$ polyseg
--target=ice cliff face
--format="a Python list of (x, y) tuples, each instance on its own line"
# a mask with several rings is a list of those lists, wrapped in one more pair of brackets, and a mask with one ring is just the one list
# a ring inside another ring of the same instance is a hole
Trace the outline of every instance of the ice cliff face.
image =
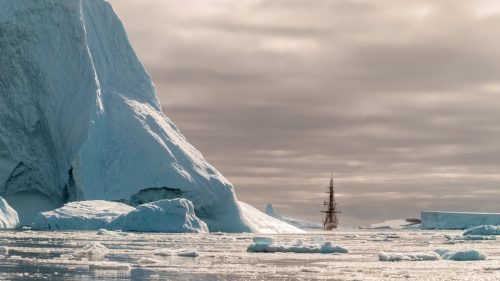
[(135, 205), (154, 200), (182, 197), (192, 201), (198, 217), (204, 220), (212, 231), (246, 231), (250, 230), (242, 218), (231, 184), (213, 167), (204, 160), (200, 152), (190, 145), (176, 127), (162, 112), (151, 80), (132, 49), (122, 25), (109, 3), (99, 0), (1, 0), (0, 8), (0, 193), (18, 212), (23, 223), (30, 223), (38, 212), (56, 208), (69, 201), (99, 199), (124, 202)]

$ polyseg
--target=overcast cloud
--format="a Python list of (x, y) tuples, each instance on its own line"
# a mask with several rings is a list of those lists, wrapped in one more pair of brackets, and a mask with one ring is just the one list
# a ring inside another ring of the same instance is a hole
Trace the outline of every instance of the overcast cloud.
[(163, 109), (193, 145), (235, 185), (238, 198), (262, 209), (270, 201), (280, 213), (320, 221), (320, 213), (331, 168), (335, 169), (342, 225), (357, 225), (390, 218), (418, 217), (420, 210), (452, 210), (500, 212), (500, 26), (500, 1), (407, 1), (237, 0), (112, 0), (113, 7), (124, 23), (133, 46), (155, 82)]

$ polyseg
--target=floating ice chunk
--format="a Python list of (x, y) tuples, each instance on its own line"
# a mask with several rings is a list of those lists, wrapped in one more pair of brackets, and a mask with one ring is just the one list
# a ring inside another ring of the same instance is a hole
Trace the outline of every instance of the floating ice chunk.
[(177, 252), (176, 251), (176, 255), (182, 257), (198, 257), (199, 255), (199, 253), (197, 251), (193, 250), (181, 250)]
[(131, 266), (130, 265), (126, 263), (110, 262), (98, 262), (100, 263), (95, 263), (89, 264), (89, 270), (114, 270), (127, 271), (131, 270)]
[(161, 256), (172, 256), (176, 253), (174, 251), (167, 249), (158, 249), (154, 251), (154, 255)]
[(253, 243), (263, 245), (269, 245), (273, 244), (275, 240), (274, 239), (273, 237), (268, 237), (260, 236), (256, 237), (252, 237)]
[(323, 271), (320, 268), (316, 267), (304, 267), (299, 270), (302, 272), (315, 273), (319, 273)]
[(336, 245), (333, 245), (331, 242), (327, 241), (322, 244), (320, 248), (320, 253), (326, 254), (327, 253), (345, 253), (349, 252), (344, 248)]
[(73, 255), (74, 258), (85, 259), (87, 259), (91, 261), (98, 261), (103, 260), (105, 256), (109, 251), (105, 246), (97, 242), (95, 242), (85, 246), (81, 249), (74, 252)]
[(9, 248), (5, 246), (0, 246), (0, 255), (8, 255), (9, 251)]
[(344, 248), (339, 246), (334, 245), (330, 242), (324, 242), (321, 246), (309, 245), (285, 245), (263, 244), (258, 244), (254, 243), (250, 245), (247, 249), (248, 252), (254, 252), (275, 253), (279, 252), (306, 253), (320, 253), (324, 254), (331, 253), (345, 253), (349, 252)]
[[(1, 196), (0, 198), (0, 229), (9, 229), (16, 228), (19, 224), (19, 218), (17, 213)], [(2, 160), (1, 158), (0, 161)]]
[(196, 216), (192, 202), (186, 199), (180, 198), (174, 199), (166, 199), (141, 205), (127, 214), (117, 219), (114, 223), (116, 229), (120, 229), (128, 231), (155, 232), (182, 233), (190, 232), (193, 233), (207, 233), (208, 229), (207, 224), (201, 220)]
[(394, 262), (405, 261), (428, 261), (439, 260), (442, 258), (438, 254), (434, 252), (424, 253), (390, 253), (380, 252), (378, 255), (379, 260), (382, 261)]
[(472, 235), (460, 236), (456, 236), (444, 235), (444, 238), (450, 241), (466, 241), (485, 240), (496, 240), (496, 236), (490, 235)]
[(126, 214), (135, 209), (135, 208), (121, 203), (99, 200), (95, 200), (93, 201), (86, 201), (72, 202), (67, 204), (62, 207), (52, 211), (43, 212), (38, 215), (33, 225), (33, 229), (42, 230), (95, 230), (105, 228), (110, 228), (113, 221), (120, 216)]
[(138, 261), (138, 264), (142, 265), (146, 265), (155, 264), (159, 263), (161, 261), (154, 259), (145, 257), (141, 257)]
[(482, 225), (480, 226), (474, 227), (466, 230), (463, 234), (464, 236), (473, 235), (500, 235), (500, 226), (494, 225)]
[(485, 260), (486, 256), (482, 253), (476, 250), (465, 250), (453, 251), (442, 249), (436, 249), (435, 252), (440, 255), (443, 260), (464, 261), (468, 261)]

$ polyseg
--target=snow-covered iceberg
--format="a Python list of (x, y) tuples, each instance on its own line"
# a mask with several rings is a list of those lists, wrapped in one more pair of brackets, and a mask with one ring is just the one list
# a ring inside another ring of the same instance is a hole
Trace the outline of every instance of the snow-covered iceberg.
[(19, 220), (17, 212), (1, 197), (0, 198), (0, 229), (9, 229), (16, 228), (19, 224)]
[(430, 211), (421, 212), (422, 229), (465, 229), (477, 226), (486, 225), (500, 225), (500, 213), (485, 213), (463, 212), (452, 212)]
[(130, 45), (123, 27), (109, 3), (102, 0), (46, 0), (32, 1), (2, 0), (0, 7), (0, 193), (19, 214), (22, 224), (29, 225), (40, 211), (52, 210), (72, 201), (95, 200), (119, 201), (136, 206), (145, 203), (162, 199), (185, 198), (193, 202), (197, 216), (207, 223), (211, 231), (243, 232), (252, 230), (242, 216), (231, 183), (203, 158), (202, 154), (188, 142), (173, 123), (163, 114), (152, 82)]
[(414, 219), (395, 219), (393, 220), (388, 220), (378, 223), (371, 224), (369, 225), (371, 226), (367, 227), (360, 226), (361, 229), (365, 228), (372, 229), (384, 229), (405, 230), (412, 230), (419, 229), (420, 227), (420, 220)]
[(275, 211), (273, 206), (270, 202), (266, 205), (265, 212), (266, 214), (277, 219), (302, 229), (312, 228), (313, 229), (318, 229), (323, 227), (320, 223), (307, 221), (305, 220), (284, 216)]

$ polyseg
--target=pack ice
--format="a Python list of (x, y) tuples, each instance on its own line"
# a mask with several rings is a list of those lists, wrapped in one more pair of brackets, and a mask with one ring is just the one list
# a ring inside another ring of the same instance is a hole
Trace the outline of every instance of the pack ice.
[(0, 193), (18, 213), (22, 224), (30, 224), (41, 211), (53, 210), (70, 201), (95, 200), (119, 201), (134, 206), (161, 199), (184, 198), (192, 201), (197, 216), (208, 224), (211, 231), (241, 232), (254, 230), (247, 224), (253, 218), (243, 218), (231, 183), (203, 158), (202, 154), (188, 142), (173, 123), (163, 114), (151, 80), (132, 49), (122, 25), (109, 3), (101, 0), (2, 0), (0, 4), (0, 131)]

